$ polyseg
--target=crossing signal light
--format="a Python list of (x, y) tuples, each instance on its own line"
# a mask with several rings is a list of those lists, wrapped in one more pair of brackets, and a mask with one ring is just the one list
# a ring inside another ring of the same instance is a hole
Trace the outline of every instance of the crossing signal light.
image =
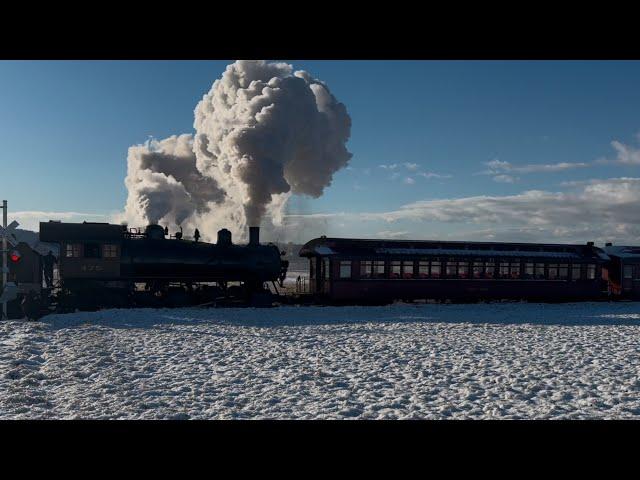
[(21, 258), (21, 254), (16, 250), (15, 250), (10, 253), (10, 259), (13, 263), (17, 263), (19, 262)]

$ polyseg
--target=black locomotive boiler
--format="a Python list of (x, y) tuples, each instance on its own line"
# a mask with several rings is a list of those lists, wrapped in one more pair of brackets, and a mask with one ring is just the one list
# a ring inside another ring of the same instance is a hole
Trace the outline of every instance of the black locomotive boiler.
[(269, 284), (277, 291), (275, 282), (283, 283), (288, 265), (276, 245), (259, 243), (259, 227), (251, 227), (248, 245), (233, 245), (230, 231), (225, 229), (219, 230), (216, 244), (183, 239), (181, 235), (167, 238), (168, 233), (161, 225), (148, 225), (144, 231), (106, 223), (66, 223), (50, 221), (40, 223), (40, 241), (60, 244), (59, 273), (60, 280), (57, 297), (58, 311), (67, 311), (75, 309), (90, 310), (101, 308), (138, 306), (169, 307), (218, 303), (258, 305), (270, 305), (274, 299)]

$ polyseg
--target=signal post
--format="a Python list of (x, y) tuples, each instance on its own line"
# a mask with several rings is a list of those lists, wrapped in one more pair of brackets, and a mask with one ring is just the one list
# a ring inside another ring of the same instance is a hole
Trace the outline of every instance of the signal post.
[[(3, 291), (7, 283), (7, 275), (8, 271), (7, 258), (7, 248), (8, 248), (6, 235), (7, 233), (6, 229), (7, 225), (7, 200), (3, 200), (2, 205), (3, 214), (2, 235), (2, 289)], [(3, 301), (2, 308), (2, 319), (7, 319), (7, 303)]]

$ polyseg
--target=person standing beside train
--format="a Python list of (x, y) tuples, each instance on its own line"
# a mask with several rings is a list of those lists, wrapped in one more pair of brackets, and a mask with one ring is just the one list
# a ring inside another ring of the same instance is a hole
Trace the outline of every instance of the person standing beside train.
[(54, 265), (57, 264), (57, 260), (50, 249), (48, 254), (42, 257), (43, 269), (44, 276), (45, 280), (46, 288), (53, 288), (53, 273)]

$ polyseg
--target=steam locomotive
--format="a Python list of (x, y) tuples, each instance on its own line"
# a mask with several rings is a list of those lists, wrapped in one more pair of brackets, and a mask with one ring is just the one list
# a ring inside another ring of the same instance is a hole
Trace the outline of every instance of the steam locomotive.
[[(54, 300), (57, 311), (92, 310), (103, 308), (144, 307), (173, 307), (209, 304), (242, 304), (258, 306), (271, 304), (273, 295), (277, 292), (276, 282), (282, 285), (288, 265), (276, 245), (259, 243), (259, 227), (250, 227), (248, 245), (233, 245), (231, 232), (225, 229), (219, 230), (216, 244), (183, 239), (181, 233), (169, 237), (168, 231), (159, 225), (148, 225), (144, 231), (120, 225), (86, 222), (79, 224), (50, 221), (40, 223), (40, 241), (60, 244), (58, 291)], [(270, 282), (274, 291), (267, 288)]]

